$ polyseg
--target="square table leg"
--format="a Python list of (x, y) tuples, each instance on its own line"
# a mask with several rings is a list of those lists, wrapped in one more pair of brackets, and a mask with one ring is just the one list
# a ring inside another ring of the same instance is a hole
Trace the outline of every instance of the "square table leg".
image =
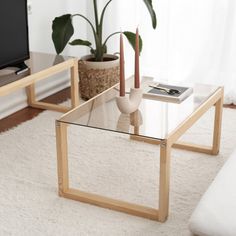
[(27, 101), (27, 102), (29, 106), (34, 106), (32, 105), (36, 102), (35, 89), (35, 84), (33, 84), (29, 85), (27, 88), (26, 86)]
[(79, 91), (78, 84), (78, 62), (76, 59), (74, 65), (70, 70), (71, 74), (71, 104), (72, 108), (74, 108), (78, 106), (79, 104), (79, 94), (78, 89)]
[(216, 102), (215, 107), (215, 114), (214, 127), (213, 140), (212, 153), (213, 155), (217, 155), (219, 152), (220, 146), (221, 130), (222, 122), (223, 104), (224, 94), (222, 90), (222, 95), (220, 99)]
[[(56, 133), (57, 155), (58, 176), (59, 196), (78, 201), (95, 205), (106, 208), (111, 209), (118, 211), (127, 213), (133, 215), (142, 217), (154, 220), (159, 221), (159, 210), (152, 208), (119, 200), (114, 199), (91, 193), (85, 192), (75, 189), (69, 187), (69, 174), (68, 161), (67, 138), (67, 128), (68, 124), (62, 122), (56, 121)], [(163, 163), (163, 167), (164, 173), (162, 173), (162, 177), (163, 185), (162, 184), (163, 192), (162, 190), (163, 195), (162, 202), (168, 205), (168, 198), (166, 198), (166, 194), (167, 196), (169, 191), (168, 188), (169, 184), (165, 185), (165, 181), (169, 182), (168, 181), (168, 175), (166, 179), (166, 174), (164, 161)], [(163, 209), (163, 217), (162, 222), (164, 222), (168, 213), (166, 210), (168, 211), (168, 207), (164, 206)], [(166, 155), (164, 153), (163, 157), (163, 161)]]
[[(78, 106), (79, 105), (79, 101), (78, 82), (78, 63), (76, 59), (73, 59), (73, 60), (72, 64), (70, 64), (66, 65), (65, 69), (70, 69), (70, 79), (71, 85), (70, 89), (71, 99), (71, 105), (72, 106), (68, 107), (61, 105), (54, 104), (38, 101), (36, 99), (35, 87), (35, 83), (33, 83), (27, 86), (26, 89), (28, 105), (35, 108), (44, 109), (54, 110), (60, 112), (67, 112), (72, 109)], [(48, 76), (47, 73), (46, 76)]]
[(58, 178), (59, 196), (63, 196), (63, 195), (69, 188), (69, 181), (68, 166), (68, 162), (67, 133), (67, 124), (56, 121), (56, 134), (57, 154), (57, 162), (58, 174)]
[(165, 140), (161, 142), (160, 147), (160, 167), (159, 194), (159, 221), (164, 222), (167, 220), (169, 209), (169, 198), (170, 178), (170, 160), (171, 146), (168, 142), (168, 141)]
[[(223, 88), (219, 88), (211, 98), (206, 101), (206, 103), (201, 106), (195, 113), (191, 118), (192, 118), (190, 121), (186, 122), (176, 131), (171, 134), (171, 142), (173, 142), (173, 148), (183, 149), (186, 150), (213, 155), (217, 155), (219, 153), (220, 143), (221, 134), (222, 114), (223, 108), (224, 90)], [(213, 141), (212, 145), (208, 146), (204, 145), (200, 145), (186, 142), (177, 141), (181, 135), (185, 133), (185, 131), (191, 127), (202, 115), (209, 110), (213, 105), (215, 108), (214, 124), (213, 135)]]

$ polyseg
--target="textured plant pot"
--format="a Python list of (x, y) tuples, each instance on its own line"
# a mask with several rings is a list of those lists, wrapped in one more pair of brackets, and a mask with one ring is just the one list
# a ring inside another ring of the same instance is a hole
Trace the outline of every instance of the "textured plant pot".
[(78, 63), (79, 65), (79, 80), (80, 80), (79, 84), (80, 94), (83, 99), (87, 100), (95, 96), (109, 88), (119, 82), (119, 75), (120, 71), (119, 66), (119, 57), (112, 55), (107, 54), (106, 56), (105, 54), (106, 61), (103, 62), (99, 62), (91, 61), (93, 57), (92, 55), (85, 56), (81, 58)]

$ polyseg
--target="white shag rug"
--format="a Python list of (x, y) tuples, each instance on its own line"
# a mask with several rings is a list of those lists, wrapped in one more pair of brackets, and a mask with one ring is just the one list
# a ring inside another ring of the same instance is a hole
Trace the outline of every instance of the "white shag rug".
[[(236, 110), (224, 109), (221, 148), (219, 156), (212, 156), (173, 149), (171, 163), (170, 210), (168, 221), (162, 224), (157, 222), (129, 215), (58, 197), (57, 192), (57, 180), (55, 134), (55, 119), (62, 115), (55, 112), (45, 111), (36, 118), (0, 135), (0, 235), (35, 236), (39, 235), (48, 236), (56, 235), (71, 236), (77, 235), (138, 236), (150, 236), (154, 235), (179, 236), (191, 235), (188, 229), (188, 220), (198, 201), (234, 148), (236, 143)], [(157, 146), (135, 142), (130, 142), (126, 135), (83, 128), (71, 128), (69, 132), (69, 154), (72, 186), (79, 187), (85, 190), (142, 204), (149, 206), (156, 207), (158, 203), (159, 150)], [(192, 140), (199, 143), (207, 144), (211, 142), (211, 134), (213, 123), (213, 110), (211, 110), (185, 135), (185, 139)]]

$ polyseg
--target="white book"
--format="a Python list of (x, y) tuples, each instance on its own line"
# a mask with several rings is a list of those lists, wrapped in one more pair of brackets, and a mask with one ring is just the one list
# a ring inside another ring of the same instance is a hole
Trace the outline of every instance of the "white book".
[(148, 82), (143, 85), (143, 98), (168, 102), (176, 103), (180, 103), (188, 97), (193, 93), (193, 88), (166, 84), (155, 82)]

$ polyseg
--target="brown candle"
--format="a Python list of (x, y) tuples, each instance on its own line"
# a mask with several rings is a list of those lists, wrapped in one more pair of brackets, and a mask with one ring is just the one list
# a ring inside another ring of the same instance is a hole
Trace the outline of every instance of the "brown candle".
[(139, 66), (139, 36), (138, 27), (136, 30), (136, 34), (135, 49), (135, 82), (134, 87), (136, 88), (140, 88), (140, 81)]
[(124, 52), (123, 39), (123, 35), (121, 32), (120, 37), (120, 96), (125, 96), (125, 76), (124, 61)]

